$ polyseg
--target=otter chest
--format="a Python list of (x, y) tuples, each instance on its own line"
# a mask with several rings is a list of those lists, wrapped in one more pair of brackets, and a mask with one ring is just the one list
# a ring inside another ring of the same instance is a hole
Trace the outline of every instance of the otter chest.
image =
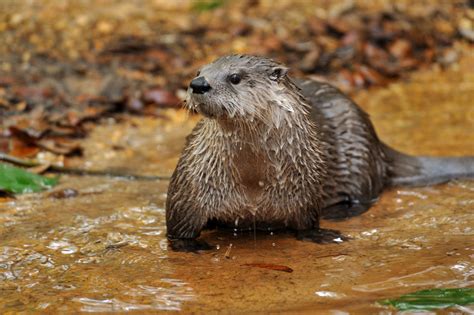
[(268, 166), (268, 157), (262, 152), (253, 150), (249, 144), (243, 144), (236, 149), (233, 161), (238, 178), (239, 183), (247, 197), (252, 203), (256, 203), (258, 199), (262, 194), (266, 185), (268, 184), (267, 172)]

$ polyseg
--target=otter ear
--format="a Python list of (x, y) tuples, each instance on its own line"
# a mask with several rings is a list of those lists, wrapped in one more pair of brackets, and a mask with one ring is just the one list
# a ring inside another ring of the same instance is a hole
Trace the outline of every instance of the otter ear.
[(283, 78), (285, 77), (289, 69), (287, 67), (281, 66), (275, 66), (277, 67), (272, 67), (269, 72), (269, 78), (274, 81), (278, 82)]

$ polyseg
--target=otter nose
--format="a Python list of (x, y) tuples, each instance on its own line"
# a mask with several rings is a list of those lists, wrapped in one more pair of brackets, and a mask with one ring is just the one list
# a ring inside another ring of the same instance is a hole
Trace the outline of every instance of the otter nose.
[(207, 92), (211, 89), (211, 87), (204, 77), (202, 76), (196, 78), (191, 81), (190, 86), (195, 94), (203, 94)]

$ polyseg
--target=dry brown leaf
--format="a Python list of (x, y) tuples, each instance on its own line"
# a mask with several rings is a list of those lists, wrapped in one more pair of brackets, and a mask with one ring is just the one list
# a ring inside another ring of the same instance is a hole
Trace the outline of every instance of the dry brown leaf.
[(293, 272), (293, 269), (287, 266), (281, 265), (272, 264), (266, 263), (248, 263), (246, 264), (242, 264), (242, 266), (254, 267), (258, 268), (267, 269), (271, 270), (284, 272), (291, 273)]

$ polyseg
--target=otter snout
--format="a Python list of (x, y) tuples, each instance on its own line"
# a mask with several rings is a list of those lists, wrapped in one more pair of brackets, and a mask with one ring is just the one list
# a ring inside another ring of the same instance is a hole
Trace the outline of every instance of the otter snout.
[(191, 81), (190, 86), (192, 90), (192, 93), (197, 94), (203, 94), (211, 90), (211, 86), (203, 76), (201, 76), (196, 78)]

